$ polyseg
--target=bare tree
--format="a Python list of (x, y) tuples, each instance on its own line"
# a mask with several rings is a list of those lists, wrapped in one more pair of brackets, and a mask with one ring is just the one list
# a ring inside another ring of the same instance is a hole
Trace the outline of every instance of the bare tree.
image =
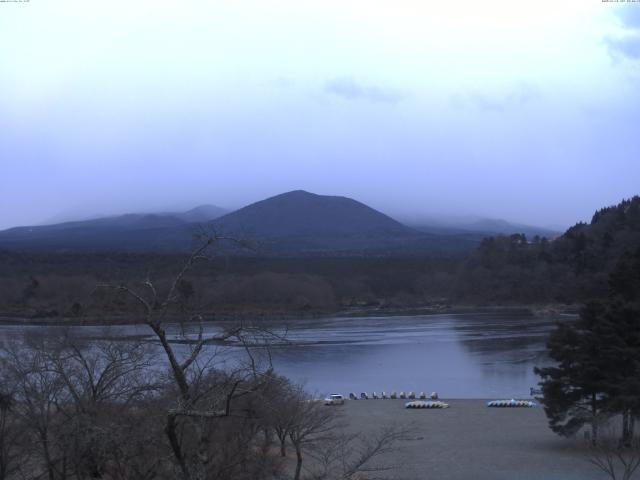
[(279, 453), (281, 457), (286, 457), (286, 447), (290, 432), (294, 428), (296, 421), (296, 416), (291, 413), (298, 411), (300, 402), (307, 398), (301, 394), (300, 387), (293, 385), (287, 378), (274, 375), (265, 392), (263, 392), (263, 408), (268, 430), (274, 432), (279, 442)]
[(295, 469), (294, 480), (298, 480), (301, 478), (303, 459), (303, 453), (311, 446), (329, 438), (336, 427), (335, 421), (337, 416), (337, 410), (325, 407), (322, 402), (315, 401), (307, 396), (299, 386), (296, 402), (291, 404), (293, 408), (290, 412), (291, 418), (291, 423), (288, 430), (289, 439), (295, 450), (296, 456), (296, 465)]
[(640, 466), (640, 438), (636, 436), (630, 438), (626, 437), (624, 443), (620, 439), (620, 435), (610, 426), (606, 426), (601, 432), (596, 443), (590, 442), (587, 457), (588, 461), (612, 480), (630, 480), (634, 475)]
[(337, 432), (326, 441), (317, 444), (310, 454), (315, 460), (313, 470), (308, 477), (312, 480), (350, 480), (354, 479), (365, 480), (382, 479), (384, 473), (396, 468), (387, 462), (380, 463), (379, 458), (396, 450), (398, 441), (406, 439), (411, 430), (405, 427), (388, 427), (382, 429), (376, 434), (370, 438), (358, 433)]
[[(69, 459), (69, 465), (80, 479), (84, 474), (94, 478), (103, 478), (110, 469), (110, 464), (116, 461), (121, 465), (126, 455), (122, 445), (115, 442), (125, 427), (118, 416), (113, 416), (117, 412), (128, 412), (129, 406), (147, 399), (159, 389), (159, 382), (154, 376), (148, 346), (137, 341), (129, 342), (86, 341), (67, 333), (45, 349), (46, 368), (63, 382), (68, 401), (60, 404), (60, 414), (64, 419), (60, 434)], [(140, 436), (128, 437), (127, 446)]]
[(2, 356), (3, 370), (14, 386), (15, 414), (31, 438), (35, 460), (33, 468), (37, 470), (41, 466), (42, 471), (33, 475), (36, 479), (38, 476), (52, 480), (66, 479), (68, 471), (67, 453), (61, 447), (57, 437), (61, 424), (60, 405), (66, 401), (63, 381), (47, 368), (45, 355), (40, 351), (15, 344), (10, 344), (5, 348)]
[[(100, 285), (134, 301), (143, 313), (143, 321), (153, 333), (157, 344), (135, 340), (116, 342), (78, 337), (67, 331), (61, 336), (40, 335), (6, 347), (0, 356), (3, 374), (14, 387), (10, 397), (0, 397), (0, 471), (5, 460), (10, 469), (13, 450), (3, 449), (10, 415), (21, 426), (27, 440), (19, 445), (21, 455), (32, 454), (24, 479), (77, 480), (90, 478), (110, 480), (141, 479), (167, 479), (270, 480), (281, 477), (287, 442), (296, 451), (295, 480), (301, 479), (303, 460), (331, 438), (338, 444), (354, 446), (356, 438), (336, 436), (336, 411), (310, 399), (302, 388), (273, 373), (269, 347), (284, 337), (264, 329), (245, 325), (233, 326), (206, 336), (202, 317), (196, 314), (186, 318), (179, 304), (185, 296), (185, 277), (197, 261), (210, 258), (209, 249), (224, 237), (211, 236), (188, 258), (171, 283), (164, 288), (158, 287), (148, 278), (139, 285)], [(385, 448), (364, 443), (349, 450), (352, 465), (344, 461), (343, 477), (350, 479)], [(234, 347), (234, 362), (224, 365), (216, 354)], [(158, 368), (151, 351), (158, 352), (158, 344), (169, 369)], [(280, 441), (280, 455), (271, 447), (274, 434)], [(171, 322), (175, 315), (181, 315), (178, 323)]]
[[(142, 465), (159, 463), (159, 455), (147, 447), (153, 446), (146, 429), (136, 430), (143, 425), (149, 425), (148, 418), (158, 391), (145, 346), (136, 342), (128, 343), (89, 342), (65, 332), (61, 337), (47, 331), (48, 335), (31, 336), (21, 343), (14, 343), (4, 347), (1, 355), (3, 376), (13, 383), (14, 389), (10, 408), (20, 425), (24, 439), (20, 446), (19, 455), (24, 460), (33, 452), (25, 478), (72, 479), (95, 478), (125, 479), (132, 476), (117, 473), (125, 470), (140, 473), (145, 469)], [(150, 437), (162, 436), (161, 429)], [(134, 475), (141, 479), (145, 475)]]
[(14, 414), (15, 402), (13, 395), (3, 384), (0, 390), (0, 480), (7, 480), (15, 475), (26, 461), (23, 449), (24, 432), (18, 420)]
[[(97, 287), (112, 289), (121, 292), (134, 300), (142, 309), (144, 323), (151, 329), (160, 345), (167, 361), (177, 396), (177, 404), (167, 412), (164, 430), (170, 445), (180, 475), (186, 480), (195, 480), (204, 478), (220, 455), (211, 445), (216, 435), (217, 420), (246, 416), (248, 412), (239, 412), (233, 408), (233, 402), (256, 393), (272, 378), (264, 373), (270, 372), (270, 363), (265, 372), (261, 370), (252, 352), (252, 348), (265, 346), (275, 335), (262, 329), (240, 325), (212, 335), (205, 335), (202, 316), (197, 314), (190, 317), (189, 322), (197, 324), (198, 331), (195, 338), (189, 338), (186, 332), (184, 318), (180, 316), (181, 345), (188, 346), (188, 353), (180, 355), (167, 332), (167, 322), (171, 314), (180, 314), (179, 302), (184, 295), (185, 278), (197, 262), (212, 259), (212, 250), (222, 242), (230, 242), (235, 245), (246, 246), (245, 242), (213, 233), (202, 237), (199, 246), (193, 251), (177, 274), (164, 294), (154, 284), (149, 277), (137, 288), (126, 284), (114, 285), (104, 284)], [(244, 347), (249, 362), (232, 371), (218, 372), (212, 355), (202, 355), (206, 346), (229, 343)]]

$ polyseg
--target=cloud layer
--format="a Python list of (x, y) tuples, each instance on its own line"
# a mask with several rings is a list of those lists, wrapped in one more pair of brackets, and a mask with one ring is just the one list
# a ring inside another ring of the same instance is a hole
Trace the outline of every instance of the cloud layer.
[(326, 82), (324, 89), (326, 93), (338, 96), (348, 100), (364, 100), (376, 103), (397, 103), (406, 97), (398, 90), (371, 85), (363, 85), (357, 82), (352, 77), (338, 77)]
[(418, 2), (413, 0), (374, 2), (362, 0), (239, 0), (235, 2), (182, 2), (57, 0), (53, 2), (0, 3), (0, 228), (37, 222), (67, 212), (82, 216), (137, 210), (170, 210), (211, 202), (230, 209), (284, 191), (297, 189), (352, 196), (398, 217), (475, 214), (537, 224), (567, 224), (590, 217), (594, 209), (638, 192), (640, 99), (637, 40), (640, 8), (619, 9), (608, 2), (576, 0)]

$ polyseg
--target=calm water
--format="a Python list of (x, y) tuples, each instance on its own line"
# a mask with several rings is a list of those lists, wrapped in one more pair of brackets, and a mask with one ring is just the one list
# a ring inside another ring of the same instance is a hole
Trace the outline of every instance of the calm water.
[(528, 397), (530, 387), (536, 386), (537, 379), (533, 372), (533, 366), (546, 363), (544, 352), (546, 338), (554, 324), (552, 320), (523, 316), (487, 314), (467, 314), (347, 319), (329, 319), (296, 326), (289, 333), (289, 338), (311, 344), (277, 349), (274, 353), (274, 365), (284, 375), (306, 382), (309, 389), (320, 393), (337, 392), (342, 393), (368, 391), (437, 391), (442, 397), (455, 398)]
[[(273, 348), (272, 359), (275, 368), (279, 373), (306, 384), (309, 390), (318, 394), (381, 391), (436, 391), (444, 398), (528, 397), (530, 387), (536, 386), (537, 380), (532, 367), (546, 363), (544, 346), (548, 333), (554, 326), (553, 320), (507, 313), (462, 314), (352, 318), (330, 318), (318, 320), (303, 320), (287, 323), (287, 338), (290, 344)], [(135, 335), (148, 335), (146, 327), (111, 327), (108, 335), (123, 338)], [(20, 336), (26, 331), (42, 331), (42, 327), (2, 326), (0, 332), (1, 337)], [(105, 334), (104, 327), (74, 327), (82, 333), (89, 336)], [(243, 351), (233, 347), (226, 355), (228, 359), (239, 358)], [(283, 324), (271, 324), (271, 328), (283, 328)], [(214, 326), (207, 326), (212, 333), (219, 329)]]

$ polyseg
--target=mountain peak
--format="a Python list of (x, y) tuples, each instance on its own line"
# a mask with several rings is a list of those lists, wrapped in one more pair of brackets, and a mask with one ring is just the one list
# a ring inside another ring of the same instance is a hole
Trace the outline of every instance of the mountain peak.
[(298, 190), (294, 190), (277, 195), (275, 196), (320, 196), (320, 195), (300, 189), (296, 189)]
[(336, 195), (329, 195), (319, 194), (300, 189), (298, 189), (276, 195), (257, 202), (251, 205), (259, 204), (263, 202), (299, 202), (297, 201), (309, 202), (326, 205), (333, 203), (338, 204), (342, 204), (347, 203), (360, 205), (374, 211), (375, 210), (358, 201), (348, 197)]
[(276, 199), (285, 199), (283, 200), (293, 199), (297, 200), (304, 199), (312, 199), (327, 198), (331, 198), (331, 196), (318, 194), (304, 190), (298, 189), (299, 190), (294, 190), (275, 195), (276, 196), (269, 197), (263, 201), (271, 200)]
[(390, 239), (412, 237), (416, 232), (384, 214), (371, 208), (360, 202), (346, 197), (321, 195), (301, 190), (294, 190), (259, 201), (217, 219), (214, 224), (226, 232), (240, 232), (253, 238), (274, 240), (283, 238), (304, 240), (305, 244), (322, 247), (352, 244), (347, 239), (360, 239), (360, 243), (366, 245), (378, 243), (382, 240), (386, 241)]
[(210, 221), (222, 216), (229, 212), (222, 208), (209, 204), (203, 204), (195, 207), (187, 211), (174, 215), (185, 221), (190, 222), (205, 222)]

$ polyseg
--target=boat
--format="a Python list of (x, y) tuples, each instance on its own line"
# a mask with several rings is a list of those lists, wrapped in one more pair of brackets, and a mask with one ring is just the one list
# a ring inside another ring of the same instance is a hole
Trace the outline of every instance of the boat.
[(487, 407), (508, 408), (531, 408), (536, 406), (535, 402), (527, 400), (522, 400), (511, 399), (507, 400), (495, 400), (487, 402)]
[(411, 401), (405, 403), (405, 408), (410, 409), (439, 409), (448, 408), (449, 406), (448, 404), (441, 401), (423, 401), (419, 400), (417, 401)]

